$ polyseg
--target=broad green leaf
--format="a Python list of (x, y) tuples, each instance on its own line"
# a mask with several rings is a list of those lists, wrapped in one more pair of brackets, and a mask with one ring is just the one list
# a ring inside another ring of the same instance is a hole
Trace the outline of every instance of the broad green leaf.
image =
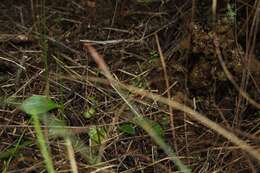
[(53, 101), (47, 97), (46, 96), (38, 95), (34, 95), (28, 98), (22, 103), (21, 108), (25, 113), (32, 115), (37, 115), (45, 113), (51, 110), (59, 107), (60, 106)]
[(91, 127), (88, 132), (88, 134), (91, 140), (91, 143), (95, 145), (96, 144), (100, 144), (105, 140), (106, 136), (106, 132), (105, 128), (101, 127)]
[(88, 110), (87, 111), (83, 113), (84, 117), (88, 119), (94, 116), (95, 116), (96, 112), (96, 109), (94, 107), (90, 107), (92, 108), (88, 108), (90, 109)]
[(121, 125), (120, 124), (119, 129), (120, 131), (126, 133), (127, 134), (134, 135), (135, 133), (135, 128), (133, 124), (129, 123), (125, 123)]

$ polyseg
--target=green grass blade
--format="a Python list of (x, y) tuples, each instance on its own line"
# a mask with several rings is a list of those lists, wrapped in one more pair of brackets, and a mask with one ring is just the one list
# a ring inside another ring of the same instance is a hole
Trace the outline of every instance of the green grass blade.
[(43, 133), (41, 129), (40, 122), (37, 116), (33, 115), (32, 118), (33, 118), (33, 122), (35, 130), (39, 145), (40, 150), (44, 159), (44, 161), (46, 165), (47, 171), (50, 173), (55, 173), (55, 171), (51, 157), (50, 152), (49, 154), (48, 146), (45, 141)]

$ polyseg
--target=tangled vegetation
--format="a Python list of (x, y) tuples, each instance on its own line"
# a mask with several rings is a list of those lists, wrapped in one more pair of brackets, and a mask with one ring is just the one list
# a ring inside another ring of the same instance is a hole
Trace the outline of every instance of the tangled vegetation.
[(74, 172), (123, 172), (219, 172), (227, 173), (242, 172), (258, 173), (260, 162), (260, 31), (260, 0), (185, 0), (181, 1), (167, 0), (1, 0), (0, 7), (0, 92), (1, 96), (0, 113), (0, 171), (5, 172)]

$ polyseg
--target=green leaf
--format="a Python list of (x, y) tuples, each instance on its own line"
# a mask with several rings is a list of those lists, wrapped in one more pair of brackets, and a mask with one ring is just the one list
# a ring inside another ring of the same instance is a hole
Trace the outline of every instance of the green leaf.
[(125, 123), (121, 125), (120, 124), (119, 129), (120, 131), (126, 133), (127, 134), (134, 135), (135, 133), (135, 128), (133, 124), (129, 123)]
[(146, 120), (151, 126), (158, 135), (162, 137), (164, 136), (164, 132), (160, 124), (152, 120), (146, 119)]
[(20, 108), (26, 113), (32, 115), (37, 115), (42, 114), (59, 107), (60, 106), (53, 101), (47, 97), (45, 96), (37, 95), (33, 95), (25, 100), (22, 104)]
[(90, 108), (90, 109), (83, 113), (83, 116), (88, 119), (92, 117), (96, 114), (96, 109), (93, 107)]
[(150, 59), (152, 60), (157, 59), (161, 58), (160, 57), (159, 53), (155, 51), (152, 51), (148, 54), (150, 54)]
[(95, 145), (96, 144), (100, 144), (105, 140), (106, 136), (106, 132), (105, 128), (101, 127), (90, 127), (89, 132), (88, 130), (88, 134), (91, 140), (91, 143)]

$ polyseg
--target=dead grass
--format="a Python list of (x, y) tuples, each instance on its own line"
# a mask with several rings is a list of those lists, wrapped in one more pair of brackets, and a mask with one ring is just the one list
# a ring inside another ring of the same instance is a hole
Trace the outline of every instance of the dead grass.
[[(194, 29), (190, 24), (195, 23), (204, 27), (196, 17), (196, 6), (190, 1), (173, 1), (142, 3), (134, 1), (105, 0), (101, 1), (85, 0), (26, 1), (2, 0), (0, 7), (0, 90), (1, 96), (0, 119), (0, 168), (2, 172), (40, 172), (46, 170), (30, 117), (21, 112), (16, 105), (33, 94), (48, 95), (58, 103), (63, 105), (62, 109), (51, 111), (47, 118), (41, 121), (46, 140), (50, 146), (55, 169), (60, 172), (178, 172), (174, 161), (179, 160), (194, 172), (258, 172), (259, 168), (260, 131), (259, 127), (260, 121), (259, 98), (260, 94), (259, 41), (259, 2), (255, 0), (239, 0), (236, 4), (236, 20), (229, 31), (234, 37), (229, 36), (220, 25), (221, 32), (215, 28), (216, 38), (210, 39), (212, 28), (204, 28), (203, 32)], [(138, 110), (138, 115), (159, 125), (163, 131), (163, 139), (173, 150), (177, 156), (173, 159), (167, 150), (158, 142), (150, 131), (154, 131), (153, 127), (139, 125), (134, 118), (134, 110)], [(130, 123), (135, 130), (134, 134), (123, 133), (120, 129), (123, 125)], [(99, 133), (105, 133), (98, 136), (98, 143), (94, 142), (89, 133), (94, 128)], [(83, 114), (90, 110), (95, 111), (90, 119)], [(84, 48), (85, 43), (96, 47), (91, 51)], [(217, 5), (216, 14), (224, 14)], [(233, 43), (231, 47), (224, 45), (225, 41)], [(237, 55), (238, 59), (232, 59), (232, 52)], [(92, 58), (95, 51), (97, 59)], [(105, 57), (102, 64), (100, 57)], [(217, 15), (216, 19), (224, 19)], [(69, 138), (63, 138), (66, 133)]]

